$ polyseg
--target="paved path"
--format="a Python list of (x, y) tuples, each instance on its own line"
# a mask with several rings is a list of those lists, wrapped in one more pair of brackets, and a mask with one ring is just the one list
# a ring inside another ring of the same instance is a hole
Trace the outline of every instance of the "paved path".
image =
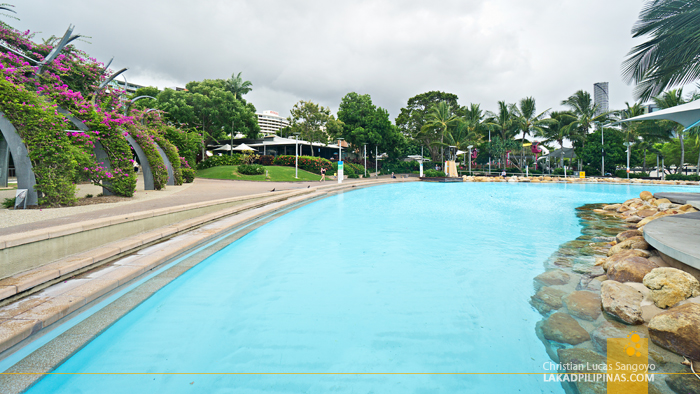
[[(652, 221), (644, 227), (644, 236), (648, 243), (663, 253), (690, 266), (700, 270), (700, 211), (686, 214), (663, 217)], [(700, 210), (700, 193), (655, 193), (654, 198), (666, 198), (675, 203), (682, 204), (691, 204)]]
[[(134, 198), (124, 202), (39, 210), (14, 210), (0, 209), (0, 236), (23, 232), (82, 221), (150, 210), (199, 202), (260, 193), (273, 190), (278, 191), (307, 188), (311, 186), (319, 186), (319, 182), (315, 181), (303, 182), (265, 182), (218, 180), (196, 178), (194, 183), (180, 186), (169, 186), (163, 191), (137, 191)], [(343, 183), (360, 183), (364, 180), (352, 179)], [(337, 184), (337, 181), (330, 180), (324, 184)]]

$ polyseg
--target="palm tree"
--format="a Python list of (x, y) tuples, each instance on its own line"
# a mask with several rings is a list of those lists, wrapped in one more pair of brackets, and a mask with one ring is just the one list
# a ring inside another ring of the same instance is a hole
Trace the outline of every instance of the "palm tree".
[(685, 85), (700, 78), (700, 62), (698, 62), (698, 47), (700, 47), (700, 37), (697, 33), (697, 27), (700, 23), (700, 0), (650, 0), (645, 5), (639, 15), (639, 19), (632, 30), (633, 38), (649, 36), (646, 41), (632, 48), (623, 64), (623, 75), (628, 83), (636, 82), (635, 95), (644, 101), (657, 96), (669, 87)]
[(427, 131), (432, 129), (437, 131), (440, 139), (439, 143), (436, 141), (432, 144), (440, 146), (441, 154), (441, 162), (444, 162), (444, 138), (449, 129), (457, 125), (459, 119), (457, 115), (454, 114), (451, 105), (444, 101), (442, 101), (431, 107), (430, 111), (429, 111), (426, 124), (421, 128)]
[[(667, 128), (660, 127), (660, 123), (656, 121), (640, 121), (634, 122), (622, 123), (622, 129), (627, 135), (627, 143), (633, 142), (642, 152), (643, 156), (643, 172), (646, 172), (646, 156), (648, 151), (655, 152), (654, 143), (670, 139), (670, 133)], [(645, 113), (644, 109), (640, 103), (636, 103), (631, 106), (626, 102), (626, 109), (619, 112), (622, 119), (627, 119), (639, 116)], [(628, 160), (631, 153), (631, 147), (628, 151)]]
[(240, 72), (236, 75), (234, 72), (232, 75), (226, 82), (227, 90), (233, 93), (235, 98), (237, 99), (248, 93), (252, 90), (252, 83), (249, 81), (243, 81), (241, 76), (242, 72)]
[[(543, 137), (545, 143), (556, 142), (562, 150), (564, 147), (562, 142), (566, 139), (571, 139), (572, 127), (575, 123), (577, 119), (573, 112), (569, 111), (555, 111), (550, 114), (550, 121), (540, 129), (540, 131), (534, 135), (539, 137)], [(560, 165), (563, 167), (563, 159), (564, 155), (562, 153)]]
[[(526, 97), (520, 101), (519, 107), (515, 107), (514, 116), (516, 117), (515, 121), (522, 134), (521, 142), (524, 144), (526, 135), (533, 135), (542, 131), (542, 127), (550, 122), (549, 119), (545, 119), (549, 109), (537, 114), (535, 100), (533, 97)], [(521, 149), (520, 167), (522, 169), (524, 161), (523, 150)]]
[[(497, 114), (488, 110), (486, 115), (490, 117), (486, 120), (486, 125), (492, 129), (498, 132), (501, 140), (504, 144), (513, 138), (517, 132), (518, 128), (515, 115), (517, 108), (514, 104), (508, 104), (504, 101), (499, 101), (498, 104), (499, 108)], [(504, 166), (505, 164), (505, 151), (500, 158)], [(493, 141), (489, 141), (490, 144)]]
[[(688, 101), (682, 97), (682, 89), (673, 89), (653, 98), (654, 103), (660, 108), (664, 109), (673, 107), (684, 104)], [(678, 136), (680, 144), (681, 155), (679, 168), (676, 168), (676, 173), (678, 173), (680, 168), (681, 173), (685, 164), (684, 137), (684, 127), (675, 122), (666, 120), (660, 120), (658, 123), (660, 127), (670, 131), (675, 131)]]
[(570, 138), (575, 145), (579, 144), (584, 147), (587, 134), (594, 124), (599, 124), (609, 119), (613, 111), (599, 113), (599, 106), (594, 103), (589, 93), (583, 90), (579, 90), (568, 98), (560, 103), (569, 107), (577, 119), (571, 126), (571, 133)]

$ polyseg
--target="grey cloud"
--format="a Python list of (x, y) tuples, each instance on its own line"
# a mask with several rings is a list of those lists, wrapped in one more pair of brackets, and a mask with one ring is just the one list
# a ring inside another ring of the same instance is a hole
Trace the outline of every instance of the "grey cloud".
[(620, 76), (620, 64), (634, 43), (629, 32), (642, 5), (639, 0), (593, 0), (586, 2), (540, 0), (444, 1), (364, 1), (342, 2), (314, 1), (143, 1), (125, 0), (120, 2), (66, 0), (62, 1), (34, 0), (16, 4), (20, 22), (10, 21), (16, 28), (42, 31), (41, 36), (60, 35), (71, 22), (77, 25), (77, 32), (91, 36), (92, 45), (80, 44), (87, 52), (103, 61), (115, 56), (114, 68), (130, 66), (127, 76), (130, 82), (163, 86), (183, 85), (189, 81), (207, 78), (227, 78), (234, 72), (243, 71), (243, 77), (253, 82), (254, 89), (247, 97), (259, 110), (272, 109), (284, 114), (300, 99), (312, 100), (336, 110), (342, 96), (351, 91), (371, 94), (375, 104), (388, 108), (393, 118), (411, 96), (430, 90), (442, 90), (458, 94), (461, 103), (478, 102), (486, 109), (495, 109), (497, 100), (514, 102), (526, 96), (535, 96), (540, 109), (559, 108), (559, 102), (578, 89), (592, 90), (592, 84), (599, 81), (610, 81), (612, 107), (623, 107), (625, 101), (632, 101), (631, 88), (623, 83)]

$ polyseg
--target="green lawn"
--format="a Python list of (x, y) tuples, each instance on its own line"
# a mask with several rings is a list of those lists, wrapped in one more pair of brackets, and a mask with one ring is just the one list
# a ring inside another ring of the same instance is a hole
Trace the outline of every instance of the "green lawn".
[(295, 168), (283, 166), (264, 166), (269, 176), (264, 175), (244, 175), (237, 172), (237, 166), (218, 166), (207, 169), (197, 171), (197, 177), (212, 179), (246, 180), (249, 181), (273, 181), (277, 182), (284, 181), (317, 181), (321, 179), (320, 175), (315, 174), (299, 169), (298, 174), (299, 178), (295, 179)]

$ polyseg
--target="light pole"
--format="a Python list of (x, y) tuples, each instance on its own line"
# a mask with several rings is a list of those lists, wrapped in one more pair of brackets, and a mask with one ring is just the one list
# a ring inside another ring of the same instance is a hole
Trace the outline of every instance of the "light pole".
[(625, 144), (627, 147), (627, 152), (626, 150), (627, 156), (627, 163), (626, 168), (627, 178), (628, 182), (630, 178), (630, 154), (632, 142), (626, 142)]
[(489, 176), (491, 173), (491, 145), (490, 147), (491, 141), (491, 131), (489, 128)]
[(378, 179), (378, 148), (379, 147), (375, 146), (375, 174)]
[(295, 178), (298, 179), (298, 137), (300, 133), (296, 132), (298, 133), (294, 133), (295, 137)]
[(233, 146), (234, 130), (234, 120), (232, 120), (232, 128), (231, 135), (230, 152), (230, 156), (232, 157)]
[(364, 169), (365, 167), (364, 175), (365, 179), (367, 176), (367, 168), (366, 170), (367, 162), (367, 155), (366, 144), (364, 144)]
[(342, 156), (342, 148), (341, 143), (344, 138), (340, 137), (338, 137), (338, 146), (339, 150), (338, 165), (338, 183), (342, 183), (342, 182), (344, 175), (343, 165)]
[(473, 145), (469, 145), (468, 147), (469, 151), (469, 174), (471, 175), (471, 162), (472, 151)]

